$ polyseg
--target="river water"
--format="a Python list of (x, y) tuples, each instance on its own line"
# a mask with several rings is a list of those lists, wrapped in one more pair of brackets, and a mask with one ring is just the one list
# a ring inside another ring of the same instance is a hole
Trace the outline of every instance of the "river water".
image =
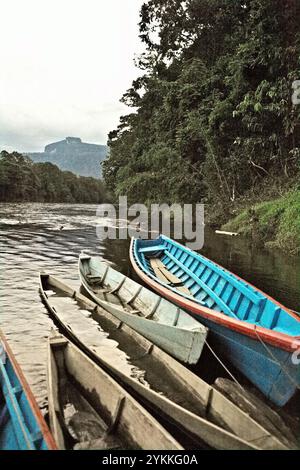
[[(0, 327), (5, 333), (41, 408), (47, 407), (46, 379), (46, 340), (52, 327), (53, 323), (40, 299), (38, 280), (39, 271), (47, 271), (71, 283), (78, 287), (77, 262), (79, 253), (84, 250), (90, 254), (97, 254), (110, 262), (112, 266), (137, 280), (131, 268), (128, 255), (129, 240), (101, 241), (96, 236), (96, 224), (101, 222), (96, 216), (96, 205), (39, 204), (0, 204), (0, 232), (1, 254), (0, 289)], [(205, 234), (205, 242), (202, 253), (250, 282), (294, 310), (300, 311), (300, 257), (291, 257), (276, 251), (269, 251), (252, 247), (251, 242), (238, 237), (230, 237), (217, 235), (208, 228)], [(205, 365), (200, 365), (201, 373), (207, 381), (210, 375)], [(294, 415), (295, 404), (291, 411)]]

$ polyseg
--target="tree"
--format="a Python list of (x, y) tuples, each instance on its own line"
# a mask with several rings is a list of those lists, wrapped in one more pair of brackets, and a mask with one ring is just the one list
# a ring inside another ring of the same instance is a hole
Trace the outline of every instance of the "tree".
[(292, 82), (300, 77), (299, 57), (300, 33), (300, 3), (296, 0), (150, 0), (141, 8), (140, 36), (147, 49), (137, 62), (144, 73), (123, 96), (123, 102), (134, 108), (133, 112), (121, 118), (119, 128), (109, 134), (110, 155), (104, 164), (103, 176), (108, 186), (116, 195), (126, 193), (134, 201), (179, 200), (183, 202), (207, 201), (227, 204), (256, 184), (261, 184), (267, 175), (281, 175), (286, 178), (297, 171), (300, 148), (299, 108), (293, 107), (291, 100)]
[(94, 178), (80, 177), (70, 172), (62, 171), (55, 165), (51, 163), (34, 163), (28, 158), (16, 152), (10, 153), (2, 151), (0, 155), (0, 201), (34, 201), (47, 202), (88, 203), (99, 203), (106, 202), (108, 197), (103, 182)]

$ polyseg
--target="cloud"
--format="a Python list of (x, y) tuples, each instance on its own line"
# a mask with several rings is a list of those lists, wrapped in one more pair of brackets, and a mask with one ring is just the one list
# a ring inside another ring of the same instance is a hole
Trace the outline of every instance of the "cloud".
[(44, 145), (54, 140), (59, 140), (68, 135), (80, 136), (84, 141), (106, 143), (108, 132), (117, 126), (120, 115), (128, 111), (119, 101), (122, 95), (139, 73), (133, 63), (134, 55), (142, 51), (138, 38), (139, 10), (143, 0), (42, 0), (9, 0), (0, 0), (1, 6), (0, 50), (0, 149), (27, 151), (38, 151), (43, 149)]

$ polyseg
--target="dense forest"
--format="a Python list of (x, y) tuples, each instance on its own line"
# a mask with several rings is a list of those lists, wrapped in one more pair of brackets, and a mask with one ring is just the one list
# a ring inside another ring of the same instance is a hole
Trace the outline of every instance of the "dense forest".
[(23, 202), (27, 201), (34, 202), (55, 202), (78, 203), (100, 203), (105, 202), (107, 197), (103, 183), (99, 180), (89, 177), (78, 176), (68, 171), (62, 171), (55, 165), (51, 163), (33, 163), (30, 158), (16, 152), (10, 153), (3, 151), (0, 154), (0, 202)]
[(259, 193), (273, 184), (275, 193), (281, 184), (294, 181), (299, 169), (300, 145), (300, 105), (292, 104), (293, 82), (300, 78), (299, 48), (300, 44), (300, 1), (295, 0), (151, 0), (143, 4), (140, 15), (140, 36), (145, 46), (145, 52), (136, 60), (142, 72), (122, 98), (122, 102), (132, 107), (132, 112), (121, 118), (118, 128), (109, 134), (110, 157), (103, 163), (103, 173), (106, 184), (116, 195), (125, 194), (133, 202), (204, 202), (221, 208), (220, 215), (236, 201), (252, 191)]

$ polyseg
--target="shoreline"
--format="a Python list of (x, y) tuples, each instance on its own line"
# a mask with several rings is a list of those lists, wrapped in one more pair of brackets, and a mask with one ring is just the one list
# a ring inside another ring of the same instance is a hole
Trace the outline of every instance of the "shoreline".
[(269, 200), (254, 203), (250, 201), (238, 210), (236, 215), (229, 217), (227, 221), (220, 226), (221, 230), (235, 232), (251, 240), (256, 246), (271, 249), (279, 249), (285, 253), (291, 255), (299, 255), (300, 251), (300, 190), (294, 189), (280, 197)]

